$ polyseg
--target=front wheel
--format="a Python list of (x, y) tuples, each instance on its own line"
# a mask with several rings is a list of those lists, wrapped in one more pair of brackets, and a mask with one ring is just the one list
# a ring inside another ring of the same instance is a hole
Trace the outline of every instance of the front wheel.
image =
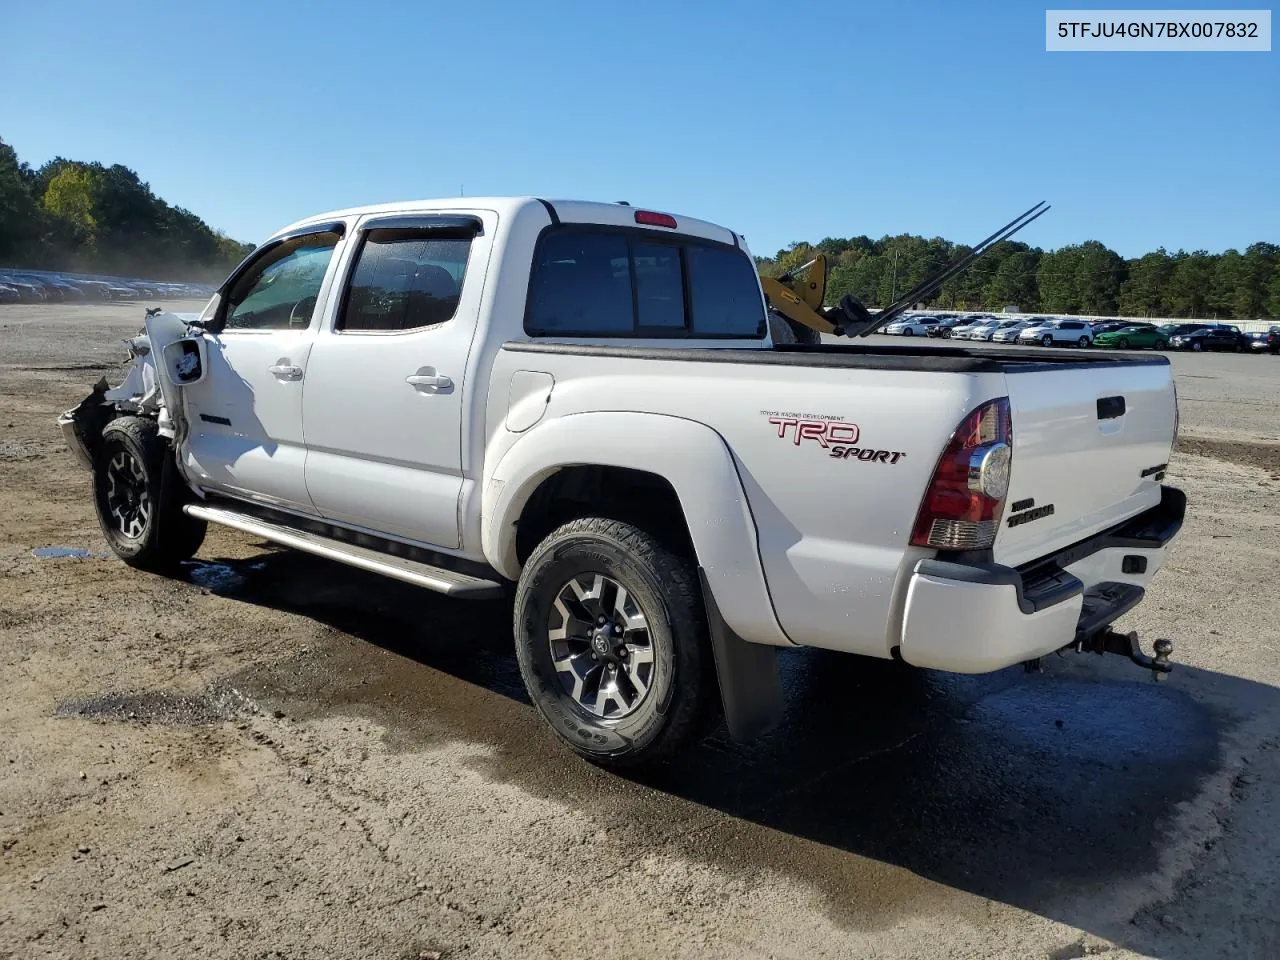
[(1198, 352), (1203, 349), (1202, 344), (1198, 341), (1193, 341), (1191, 345), (1191, 350)]
[(1041, 342), (1042, 346), (1047, 347), (1051, 347), (1053, 344), (1053, 339), (1052, 335), (1046, 334), (1041, 337)]
[(902, 334), (904, 336), (913, 336), (914, 332), (911, 327), (907, 327), (903, 329)]
[(1130, 345), (1129, 339), (1121, 337), (1117, 342), (1117, 346), (1122, 349), (1128, 349)]
[(1154, 344), (1154, 349), (1159, 350), (1164, 350), (1168, 348), (1168, 342), (1164, 340), (1156, 340)]
[(675, 751), (695, 728), (706, 703), (709, 658), (704, 610), (693, 564), (635, 525), (603, 516), (571, 520), (552, 533), (535, 548), (522, 570), (515, 596), (514, 631), (519, 669), (531, 699), (556, 736), (581, 756), (602, 766), (623, 767), (656, 761)]
[(179, 479), (170, 475), (166, 483), (165, 471), (172, 468), (170, 449), (153, 419), (127, 416), (112, 420), (103, 430), (93, 477), (95, 508), (104, 537), (115, 555), (131, 566), (156, 572), (169, 572), (196, 553), (206, 534), (206, 523), (186, 515), (182, 509), (184, 487)]

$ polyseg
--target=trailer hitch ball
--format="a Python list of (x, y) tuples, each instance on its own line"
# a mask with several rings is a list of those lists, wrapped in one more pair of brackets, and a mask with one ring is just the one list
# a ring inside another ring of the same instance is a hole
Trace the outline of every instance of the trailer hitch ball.
[(1155, 680), (1161, 680), (1172, 671), (1171, 657), (1173, 650), (1173, 644), (1171, 640), (1161, 638), (1153, 641), (1154, 657), (1144, 653), (1136, 630), (1122, 634), (1107, 628), (1094, 635), (1087, 640), (1078, 641), (1075, 649), (1100, 654), (1110, 653), (1127, 656), (1134, 664), (1146, 669), (1150, 669)]

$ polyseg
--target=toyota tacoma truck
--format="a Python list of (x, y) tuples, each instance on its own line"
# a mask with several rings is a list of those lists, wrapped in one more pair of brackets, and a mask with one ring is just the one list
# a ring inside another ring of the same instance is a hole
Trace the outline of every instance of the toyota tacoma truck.
[(560, 740), (595, 763), (621, 766), (663, 758), (720, 711), (737, 739), (768, 731), (781, 714), (776, 651), (804, 645), (957, 673), (993, 672), (1063, 650), (1126, 653), (1159, 676), (1168, 670), (1168, 640), (1151, 656), (1110, 624), (1140, 601), (1183, 521), (1185, 496), (1162, 483), (1178, 423), (1170, 363), (1162, 356), (876, 343), (775, 344), (762, 287), (743, 235), (713, 223), (617, 203), (469, 198), (362, 207), (309, 218), (278, 232), (233, 271), (197, 317), (148, 311), (144, 332), (128, 341), (132, 364), (119, 386), (103, 382), (58, 421), (71, 449), (89, 472), (101, 529), (114, 554), (133, 567), (171, 572), (197, 553), (209, 522), (458, 598), (512, 600), (515, 656), (534, 705)]

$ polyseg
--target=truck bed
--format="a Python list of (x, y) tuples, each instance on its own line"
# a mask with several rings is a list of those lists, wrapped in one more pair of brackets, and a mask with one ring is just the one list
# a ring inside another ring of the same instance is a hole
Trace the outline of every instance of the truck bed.
[[(505, 413), (508, 379), (521, 370), (554, 378), (545, 413), (550, 418), (612, 409), (699, 421), (715, 432), (734, 458), (756, 529), (760, 558), (780, 624), (795, 642), (888, 657), (898, 634), (905, 587), (916, 562), (940, 551), (910, 545), (913, 525), (940, 456), (962, 420), (981, 403), (1007, 396), (1012, 412), (1013, 455), (1004, 513), (985, 561), (1016, 568), (1143, 513), (1160, 502), (1162, 471), (1171, 450), (1176, 415), (1169, 361), (1164, 355), (1057, 350), (866, 343), (758, 348), (508, 341), (495, 362), (489, 430), (497, 429)], [(654, 450), (654, 463), (679, 451)]]

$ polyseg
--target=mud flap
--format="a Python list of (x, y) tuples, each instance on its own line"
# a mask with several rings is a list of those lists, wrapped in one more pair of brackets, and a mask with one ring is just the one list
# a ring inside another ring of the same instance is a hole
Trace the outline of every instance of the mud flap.
[(772, 646), (747, 642), (733, 632), (724, 621), (720, 614), (703, 568), (699, 567), (699, 579), (707, 614), (709, 630), (716, 667), (716, 673), (728, 730), (733, 740), (741, 742), (752, 740), (772, 730), (780, 723), (783, 713), (783, 699), (777, 664), (777, 650)]

